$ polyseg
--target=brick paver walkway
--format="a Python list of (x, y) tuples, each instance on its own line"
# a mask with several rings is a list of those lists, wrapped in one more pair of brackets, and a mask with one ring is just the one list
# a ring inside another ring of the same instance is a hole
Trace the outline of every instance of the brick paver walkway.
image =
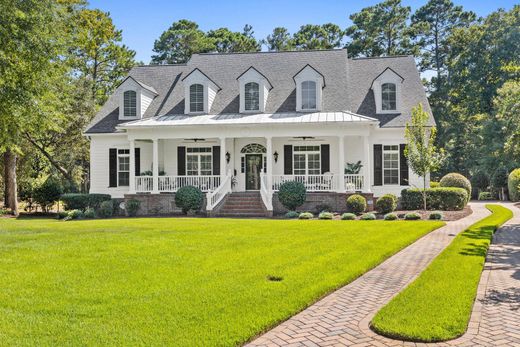
[[(424, 268), (446, 247), (457, 234), (478, 220), (489, 214), (483, 203), (472, 203), (473, 214), (458, 221), (450, 222), (445, 226), (432, 232), (387, 260), (348, 285), (338, 290), (251, 342), (248, 346), (370, 346), (426, 345), (393, 340), (377, 335), (369, 329), (369, 322), (378, 311), (382, 307), (421, 273)], [(471, 319), (468, 333), (459, 339), (437, 345), (445, 346), (456, 345), (465, 345), (470, 346), (487, 344), (495, 346), (499, 343), (510, 346), (520, 346), (520, 306), (520, 212), (510, 205), (515, 211), (515, 217), (497, 233), (479, 289), (475, 311)]]

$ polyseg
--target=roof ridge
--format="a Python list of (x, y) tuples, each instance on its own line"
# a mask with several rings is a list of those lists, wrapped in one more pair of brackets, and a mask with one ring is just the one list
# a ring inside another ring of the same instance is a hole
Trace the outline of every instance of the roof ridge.
[(370, 57), (360, 57), (348, 58), (351, 60), (360, 60), (377, 59), (384, 59), (397, 58), (410, 57), (414, 57), (411, 55), (390, 55), (392, 56), (388, 56)]
[(144, 67), (163, 67), (180, 66), (187, 66), (187, 63), (177, 63), (175, 64), (141, 64), (133, 66), (133, 68)]
[(348, 50), (345, 48), (333, 48), (329, 49), (318, 49), (298, 50), (276, 51), (265, 51), (243, 52), (214, 52), (196, 53), (192, 55), (233, 55), (256, 54), (274, 54), (297, 53), (304, 53), (319, 52), (338, 51), (338, 52)]

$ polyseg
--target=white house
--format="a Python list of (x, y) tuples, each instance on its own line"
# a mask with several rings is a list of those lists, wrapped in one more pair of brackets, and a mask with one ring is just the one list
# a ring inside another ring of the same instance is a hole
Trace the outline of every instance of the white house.
[[(146, 213), (175, 211), (174, 196), (177, 189), (186, 185), (196, 186), (207, 193), (206, 209), (210, 211), (242, 214), (281, 210), (276, 198), (276, 191), (282, 182), (292, 180), (302, 181), (307, 188), (310, 205), (319, 203), (344, 204), (345, 193), (361, 192), (369, 198), (387, 193), (399, 194), (402, 189), (422, 183), (409, 169), (404, 156), (404, 126), (411, 116), (411, 109), (419, 103), (431, 114), (430, 107), (413, 58), (408, 56), (349, 59), (346, 50), (323, 50), (319, 51), (270, 52), (224, 54), (195, 54), (186, 64), (139, 66), (133, 69), (102, 108), (85, 132), (91, 142), (91, 193), (109, 193), (115, 198), (137, 198), (144, 201), (143, 208)], [(346, 164), (359, 162), (363, 165), (359, 172), (345, 172)]]

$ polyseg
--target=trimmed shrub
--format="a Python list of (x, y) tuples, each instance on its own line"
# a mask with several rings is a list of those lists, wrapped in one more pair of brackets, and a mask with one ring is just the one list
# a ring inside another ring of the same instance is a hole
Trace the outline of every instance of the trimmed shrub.
[(89, 207), (97, 210), (100, 206), (103, 201), (111, 200), (111, 196), (107, 194), (88, 194), (72, 193), (64, 194), (61, 196), (61, 200), (64, 204), (65, 209), (68, 210), (78, 209), (83, 211)]
[(139, 200), (133, 199), (129, 199), (131, 200), (126, 201), (125, 205), (125, 209), (128, 215), (129, 216), (133, 217), (136, 216), (138, 211), (140, 207), (141, 202)]
[(82, 219), (84, 216), (82, 211), (80, 210), (76, 209), (68, 212), (68, 216), (64, 219), (70, 218), (68, 219)]
[(303, 183), (294, 181), (288, 181), (281, 184), (279, 188), (278, 194), (278, 198), (281, 204), (288, 209), (292, 211), (296, 210), (296, 208), (300, 206), (305, 202), (306, 198), (306, 189)]
[[(426, 192), (427, 209), (432, 210), (461, 210), (466, 206), (468, 199), (468, 194), (466, 190), (462, 188), (428, 188)], [(401, 190), (401, 204), (404, 210), (414, 210), (423, 209), (423, 197), (421, 189), (413, 188)]]
[(343, 213), (341, 217), (342, 220), (354, 220), (356, 219), (356, 215), (352, 213)]
[(384, 214), (392, 212), (396, 209), (397, 205), (397, 198), (395, 195), (391, 194), (385, 194), (377, 199), (376, 204), (376, 208), (379, 212)]
[(330, 212), (328, 212), (324, 211), (320, 213), (318, 218), (324, 220), (329, 220), (333, 219), (333, 214)]
[(493, 194), (490, 192), (480, 192), (478, 196), (478, 200), (494, 200)]
[(347, 209), (351, 212), (357, 214), (363, 213), (366, 210), (367, 206), (366, 200), (363, 196), (356, 194), (349, 196), (346, 201)]
[(98, 214), (103, 218), (108, 218), (112, 217), (114, 210), (114, 204), (112, 200), (106, 200), (108, 201), (103, 201), (100, 205), (98, 209)]
[(285, 214), (285, 218), (292, 219), (298, 218), (299, 217), (299, 213), (295, 211), (290, 211)]
[(67, 211), (62, 211), (58, 212), (56, 216), (57, 218), (57, 219), (61, 220), (67, 217), (68, 217), (69, 212)]
[(419, 220), (421, 219), (421, 215), (415, 212), (408, 212), (410, 213), (406, 213), (404, 219), (407, 220)]
[(467, 192), (467, 201), (469, 201), (470, 196), (471, 198), (472, 187), (470, 182), (467, 178), (462, 175), (458, 173), (450, 173), (442, 177), (442, 178), (439, 183), (441, 188), (442, 187), (449, 187), (462, 188), (466, 190)]
[(443, 219), (443, 215), (442, 211), (434, 211), (430, 213), (429, 218), (431, 220), (441, 220)]
[(384, 220), (390, 221), (397, 220), (398, 218), (397, 214), (393, 213), (387, 213), (386, 215), (385, 213)]
[(316, 207), (316, 211), (317, 213), (326, 212), (332, 212), (333, 210), (331, 206), (327, 204), (318, 204)]
[(440, 186), (439, 182), (433, 181), (431, 181), (430, 184), (430, 188), (436, 188), (440, 187)]
[(187, 214), (191, 211), (197, 212), (201, 209), (203, 204), (204, 196), (202, 192), (199, 188), (192, 186), (186, 186), (179, 188), (175, 195), (175, 204), (182, 209), (182, 213)]
[(312, 213), (308, 212), (302, 212), (304, 213), (300, 213), (298, 217), (300, 219), (309, 220), (307, 219), (311, 219), (315, 216)]
[(360, 220), (376, 220), (376, 215), (373, 213), (364, 213), (364, 214), (360, 216)]
[(520, 192), (519, 188), (520, 182), (520, 168), (517, 168), (510, 173), (508, 177), (508, 187), (510, 200), (515, 202), (520, 200)]
[(87, 208), (84, 213), (84, 218), (88, 219), (92, 219), (96, 217), (96, 215), (95, 210), (91, 208)]
[(43, 211), (47, 211), (53, 206), (55, 202), (59, 200), (61, 195), (63, 194), (63, 188), (60, 182), (56, 179), (49, 177), (39, 186), (34, 189), (32, 195), (35, 202), (41, 206)]

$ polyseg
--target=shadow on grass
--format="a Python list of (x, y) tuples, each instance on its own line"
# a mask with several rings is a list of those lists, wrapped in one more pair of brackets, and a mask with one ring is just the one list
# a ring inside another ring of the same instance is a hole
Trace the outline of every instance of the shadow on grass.
[[(480, 228), (476, 229), (470, 229), (463, 232), (461, 236), (468, 239), (479, 240), (491, 240), (494, 229), (495, 230), (496, 226), (485, 225)], [(485, 257), (487, 253), (488, 249), (488, 244), (478, 243), (468, 243), (467, 246), (462, 249), (458, 254), (469, 256), (474, 256)]]

